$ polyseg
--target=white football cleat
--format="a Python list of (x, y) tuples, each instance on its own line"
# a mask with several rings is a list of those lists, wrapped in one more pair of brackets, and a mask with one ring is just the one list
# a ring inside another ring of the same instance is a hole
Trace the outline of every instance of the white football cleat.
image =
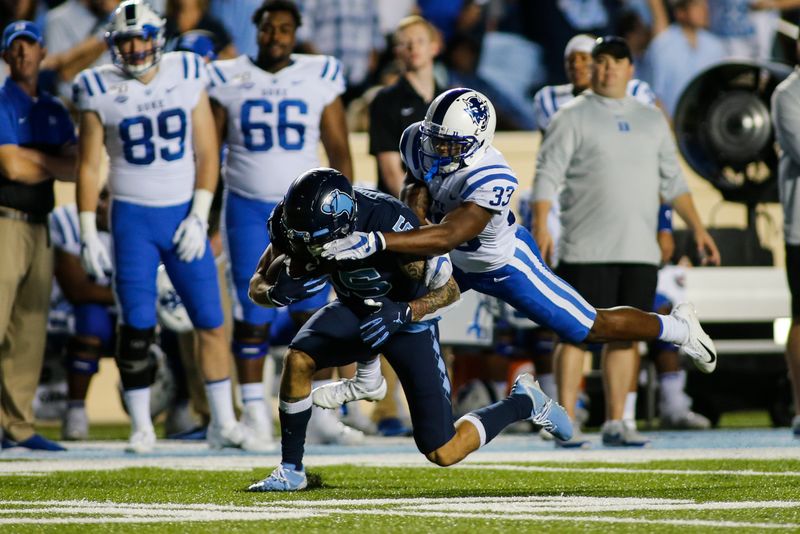
[(272, 440), (266, 441), (259, 440), (257, 436), (253, 434), (251, 430), (243, 424), (236, 422), (223, 427), (215, 424), (209, 424), (207, 434), (207, 440), (208, 444), (211, 449), (233, 448), (240, 448), (246, 451), (263, 452), (273, 450), (273, 444)]
[(387, 391), (387, 385), (385, 379), (381, 376), (381, 382), (375, 389), (369, 389), (355, 379), (345, 379), (333, 382), (317, 388), (312, 391), (312, 400), (315, 405), (323, 408), (332, 409), (336, 409), (346, 403), (359, 400), (376, 401), (382, 400), (385, 396)]
[(714, 371), (717, 361), (717, 354), (714, 343), (708, 335), (703, 331), (693, 306), (688, 301), (677, 305), (673, 310), (671, 315), (683, 322), (688, 326), (689, 334), (688, 341), (680, 346), (680, 350), (691, 358), (695, 366), (701, 371), (705, 373), (710, 373)]
[(129, 453), (143, 454), (152, 452), (155, 448), (156, 438), (154, 431), (151, 427), (151, 429), (135, 431), (131, 436), (128, 444), (124, 450)]
[(88, 440), (88, 427), (89, 429), (88, 418), (85, 408), (68, 408), (64, 416), (62, 423), (62, 439), (71, 441)]

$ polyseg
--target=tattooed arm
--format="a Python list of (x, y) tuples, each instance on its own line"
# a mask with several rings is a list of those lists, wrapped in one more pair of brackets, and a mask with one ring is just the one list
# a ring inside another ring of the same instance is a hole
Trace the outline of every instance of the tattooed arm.
[[(418, 321), (430, 313), (447, 306), (457, 301), (460, 297), (460, 292), (458, 286), (452, 276), (444, 286), (437, 289), (432, 290), (425, 295), (410, 302), (409, 307), (411, 308), (413, 321)], [(415, 261), (401, 266), (406, 276), (414, 280), (424, 280), (425, 261)]]
[(418, 218), (421, 225), (427, 225), (426, 219), (430, 205), (430, 194), (426, 186), (417, 181), (407, 181), (401, 196), (401, 199), (408, 205)]

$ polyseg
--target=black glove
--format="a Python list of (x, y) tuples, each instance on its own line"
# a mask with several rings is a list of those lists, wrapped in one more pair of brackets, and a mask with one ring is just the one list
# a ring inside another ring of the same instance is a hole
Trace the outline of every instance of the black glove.
[(275, 283), (267, 293), (267, 297), (275, 307), (282, 307), (311, 297), (323, 290), (326, 286), (327, 280), (327, 276), (292, 278), (288, 272), (288, 267), (284, 267), (280, 272)]
[(388, 338), (404, 325), (412, 321), (412, 313), (408, 303), (402, 302), (398, 303), (384, 297), (363, 300), (366, 307), (374, 311), (361, 320), (360, 327), (360, 336), (363, 342), (373, 348), (377, 348), (389, 339)]

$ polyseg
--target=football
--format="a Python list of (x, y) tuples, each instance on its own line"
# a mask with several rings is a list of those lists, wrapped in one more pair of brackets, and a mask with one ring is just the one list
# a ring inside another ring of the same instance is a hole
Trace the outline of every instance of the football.
[(281, 271), (285, 266), (286, 261), (289, 257), (285, 254), (282, 254), (274, 258), (272, 262), (267, 269), (265, 278), (267, 283), (271, 285), (275, 284)]

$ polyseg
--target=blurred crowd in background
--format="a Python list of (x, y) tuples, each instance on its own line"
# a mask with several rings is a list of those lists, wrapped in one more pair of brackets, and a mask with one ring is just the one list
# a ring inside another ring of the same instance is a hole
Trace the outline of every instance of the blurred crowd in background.
[[(298, 32), (299, 51), (332, 55), (343, 61), (348, 89), (344, 96), (351, 132), (368, 130), (368, 104), (379, 86), (391, 85), (403, 73), (403, 65), (396, 57), (392, 35), (399, 21), (410, 14), (421, 14), (439, 30), (440, 52), (434, 68), (438, 87), (470, 86), (486, 94), (497, 108), (499, 130), (537, 130), (532, 102), (537, 90), (546, 85), (566, 83), (563, 52), (569, 39), (578, 33), (620, 35), (628, 41), (635, 59), (637, 77), (649, 83), (667, 113), (672, 114), (683, 84), (706, 65), (729, 58), (794, 62), (794, 41), (777, 39), (780, 18), (793, 23), (798, 20), (800, 0), (480, 0), (300, 0), (304, 23)], [(44, 87), (69, 100), (69, 85), (74, 75), (85, 67), (110, 62), (103, 38), (107, 17), (119, 2), (115, 0), (0, 0), (0, 26), (16, 19), (34, 20), (43, 30), (48, 53), (42, 73)], [(168, 45), (174, 48), (180, 35), (191, 30), (205, 30), (213, 37), (216, 57), (223, 59), (256, 52), (256, 30), (250, 18), (259, 0), (152, 0), (151, 5), (166, 16)], [(6, 67), (0, 63), (0, 82), (6, 76)], [(683, 53), (689, 43), (692, 54)]]

